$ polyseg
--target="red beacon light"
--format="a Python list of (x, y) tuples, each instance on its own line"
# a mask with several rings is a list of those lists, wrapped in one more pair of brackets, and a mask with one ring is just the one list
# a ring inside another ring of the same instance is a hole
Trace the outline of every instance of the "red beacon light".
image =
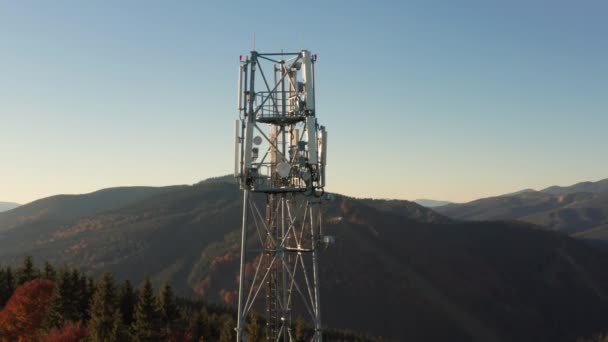
[(313, 61), (316, 61), (317, 59), (317, 54), (313, 54)]
[(239, 58), (240, 61), (242, 61), (243, 55), (240, 55)]

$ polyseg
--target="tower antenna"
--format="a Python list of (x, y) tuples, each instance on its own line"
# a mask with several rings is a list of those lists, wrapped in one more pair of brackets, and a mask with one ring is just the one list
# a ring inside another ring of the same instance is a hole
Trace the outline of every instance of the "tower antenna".
[(239, 64), (238, 99), (239, 118), (235, 124), (235, 157), (234, 174), (243, 192), (243, 204), (238, 299), (237, 342), (245, 341), (244, 329), (251, 311), (266, 311), (267, 341), (294, 341), (293, 317), (303, 317), (313, 329), (307, 337), (309, 341), (322, 341), (321, 310), (319, 268), (319, 252), (334, 241), (333, 237), (323, 235), (321, 205), (328, 197), (324, 193), (327, 158), (327, 130), (317, 122), (315, 102), (314, 71), (316, 56), (306, 49), (293, 53), (258, 53), (255, 49), (255, 36), (254, 32), (254, 51)]

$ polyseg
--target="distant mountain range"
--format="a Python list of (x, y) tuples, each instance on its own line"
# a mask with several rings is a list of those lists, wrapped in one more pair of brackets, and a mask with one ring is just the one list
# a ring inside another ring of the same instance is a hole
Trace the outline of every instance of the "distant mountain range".
[(518, 220), (533, 223), (554, 230), (586, 239), (608, 241), (608, 179), (595, 182), (584, 182), (565, 187), (553, 186), (539, 191), (528, 189), (514, 193), (500, 196), (485, 198), (462, 204), (451, 204), (436, 208), (437, 212), (457, 220), (473, 220), (477, 221), (490, 220)]
[(608, 178), (595, 182), (582, 182), (569, 186), (564, 187), (558, 186), (552, 186), (541, 190), (541, 192), (555, 195), (559, 195), (579, 193), (603, 193), (608, 192)]
[(446, 205), (451, 203), (453, 202), (428, 199), (415, 199), (414, 202), (428, 208), (433, 208)]
[(0, 200), (0, 212), (2, 212), (10, 210), (19, 206), (21, 205), (13, 202), (1, 202)]
[[(336, 194), (334, 201), (326, 204), (324, 230), (337, 238), (336, 244), (320, 254), (324, 324), (368, 332), (397, 340), (428, 341), (570, 341), (605, 330), (608, 324), (608, 252), (559, 233), (540, 229), (528, 223), (512, 222), (460, 222), (410, 201), (356, 199)], [(0, 214), (0, 263), (17, 264), (26, 253), (38, 260), (49, 260), (59, 264), (67, 263), (97, 275), (109, 269), (120, 279), (129, 278), (139, 282), (148, 274), (156, 284), (169, 280), (182, 295), (200, 295), (208, 301), (233, 305), (232, 296), (225, 295), (236, 292), (241, 194), (231, 177), (220, 177), (189, 186), (154, 188), (112, 188), (85, 195), (55, 196), (40, 200)]]

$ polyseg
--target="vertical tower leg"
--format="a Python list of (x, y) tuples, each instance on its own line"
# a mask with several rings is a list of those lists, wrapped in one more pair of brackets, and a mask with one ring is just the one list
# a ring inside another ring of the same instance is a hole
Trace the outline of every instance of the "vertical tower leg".
[(238, 306), (237, 327), (237, 341), (242, 341), (244, 325), (245, 325), (243, 296), (244, 290), (245, 265), (246, 243), (247, 214), (247, 208), (249, 191), (245, 190), (243, 193), (243, 203), (242, 226), (241, 251), (240, 259), (239, 282)]
[[(283, 338), (283, 342), (289, 342), (288, 330), (290, 329), (290, 325), (291, 321), (289, 318), (289, 312), (287, 292), (287, 277), (286, 273), (283, 268), (284, 266), (281, 269), (281, 273), (282, 305), (283, 309), (281, 314), (282, 320), (282, 324), (284, 325)], [(285, 209), (286, 201), (285, 194), (281, 194), (280, 202), (281, 222), (280, 229), (281, 241), (283, 241), (282, 245), (286, 246), (288, 242), (286, 238), (286, 222)], [(286, 253), (282, 252), (282, 261), (283, 265), (287, 265), (289, 268), (289, 257)]]
[(315, 320), (314, 325), (315, 333), (314, 331), (315, 341), (322, 342), (321, 318), (320, 295), (318, 265), (319, 261), (318, 256), (319, 237), (317, 236), (320, 231), (321, 220), (320, 213), (316, 205), (312, 205), (310, 210), (312, 247), (312, 257), (314, 292), (314, 301), (315, 299), (314, 308)]
[(268, 256), (268, 260), (276, 260), (275, 263), (268, 264), (269, 270), (269, 277), (267, 283), (267, 341), (276, 341), (278, 338), (279, 330), (280, 306), (278, 301), (280, 290), (278, 280), (278, 274), (282, 264), (281, 255), (277, 253), (280, 247), (279, 243), (280, 239), (277, 233), (277, 222), (275, 196), (269, 193), (266, 197), (267, 202), (266, 207), (266, 225), (269, 229), (268, 233), (272, 236), (267, 238), (265, 250)]

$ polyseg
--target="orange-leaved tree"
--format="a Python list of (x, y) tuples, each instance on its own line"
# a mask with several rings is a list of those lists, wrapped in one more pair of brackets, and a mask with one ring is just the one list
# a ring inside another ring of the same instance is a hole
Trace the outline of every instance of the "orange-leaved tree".
[(54, 287), (54, 281), (43, 279), (36, 279), (27, 282), (17, 288), (0, 314), (0, 340), (5, 341), (38, 341), (40, 337), (42, 322), (48, 310)]
[(46, 338), (45, 342), (76, 342), (84, 340), (88, 336), (88, 332), (86, 326), (80, 322), (74, 322), (68, 321), (60, 328), (54, 328), (50, 330)]

